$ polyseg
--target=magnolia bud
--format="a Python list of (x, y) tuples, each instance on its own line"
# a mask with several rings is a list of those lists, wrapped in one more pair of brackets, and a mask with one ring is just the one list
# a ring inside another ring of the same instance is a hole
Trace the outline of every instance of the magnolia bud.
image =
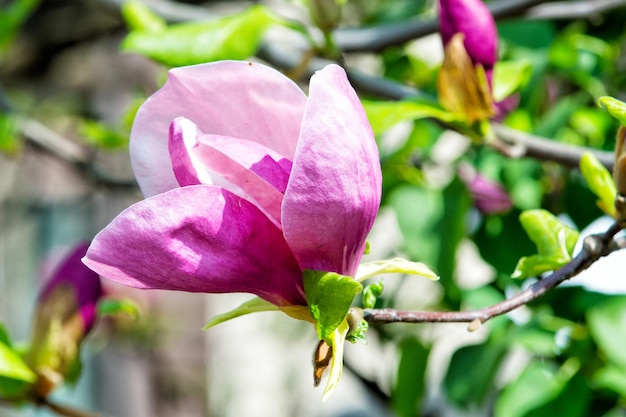
[(497, 31), (493, 17), (484, 3), (480, 0), (439, 0), (440, 8), (440, 32), (445, 47), (457, 33), (461, 33), (465, 36), (464, 43), (466, 51), (473, 63), (483, 65), (488, 81), (491, 82), (492, 69), (497, 59)]

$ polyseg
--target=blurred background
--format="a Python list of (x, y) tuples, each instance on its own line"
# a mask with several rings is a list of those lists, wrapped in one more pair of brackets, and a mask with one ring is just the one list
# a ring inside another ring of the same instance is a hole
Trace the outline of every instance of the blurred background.
[[(146, 0), (146, 7), (172, 25), (193, 21), (208, 23), (182, 37), (165, 53), (145, 44), (119, 0), (0, 0), (0, 317), (14, 340), (28, 340), (37, 296), (47, 267), (80, 240), (89, 240), (122, 210), (142, 199), (130, 167), (127, 147), (130, 127), (137, 107), (164, 82), (168, 67), (225, 58), (250, 59), (271, 64), (305, 85), (318, 60), (340, 60), (348, 69), (361, 98), (374, 101), (396, 98), (402, 93), (436, 97), (436, 78), (444, 52), (436, 30), (437, 4), (431, 0), (348, 0), (330, 31), (311, 20), (308, 1), (190, 1)], [(625, 264), (619, 260), (585, 281), (580, 280), (469, 334), (466, 324), (372, 325), (367, 343), (346, 346), (344, 376), (337, 391), (324, 404), (312, 380), (312, 357), (317, 338), (310, 325), (274, 312), (250, 315), (203, 332), (207, 320), (248, 300), (246, 295), (209, 295), (135, 290), (104, 281), (107, 294), (134, 299), (142, 311), (140, 318), (120, 317), (103, 319), (83, 345), (84, 373), (77, 385), (60, 388), (53, 396), (60, 402), (110, 417), (285, 416), (626, 416), (626, 299), (622, 296)], [(603, 215), (576, 167), (526, 158), (513, 160), (490, 148), (476, 146), (466, 137), (426, 117), (387, 118), (368, 110), (380, 146), (384, 179), (383, 204), (371, 237), (371, 260), (400, 255), (426, 263), (443, 278), (436, 283), (398, 276), (384, 277), (385, 291), (377, 306), (417, 310), (454, 310), (476, 308), (495, 303), (529, 285), (510, 277), (520, 256), (536, 252), (517, 220), (522, 209), (546, 208), (581, 231)], [(594, 103), (603, 94), (626, 99), (625, 42), (626, 1), (608, 0), (531, 1), (495, 0), (487, 2), (497, 16), (501, 60), (520, 63), (516, 108), (498, 121), (512, 129), (563, 143), (611, 152), (618, 123)], [(213, 55), (190, 57), (185, 44), (225, 16), (244, 16), (253, 4), (289, 21), (294, 26), (268, 24), (250, 35), (250, 22), (244, 22), (230, 36), (243, 39), (251, 50), (221, 48)], [(484, 204), (497, 196), (477, 193), (467, 178), (478, 174), (498, 184), (506, 202), (493, 211)], [(48, 416), (50, 412), (29, 407), (1, 407), (1, 417)], [(393, 82), (377, 89), (374, 80)], [(333, 35), (334, 42), (324, 42), (324, 33)]]

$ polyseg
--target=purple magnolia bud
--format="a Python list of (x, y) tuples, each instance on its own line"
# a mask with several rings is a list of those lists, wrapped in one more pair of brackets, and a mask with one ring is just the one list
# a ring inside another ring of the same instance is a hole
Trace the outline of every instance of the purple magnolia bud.
[(60, 286), (65, 285), (72, 289), (76, 299), (76, 303), (84, 328), (85, 335), (93, 326), (96, 319), (96, 307), (99, 300), (103, 294), (99, 275), (88, 268), (81, 261), (87, 250), (88, 244), (82, 243), (75, 248), (72, 253), (67, 256), (57, 269), (52, 278), (46, 285), (42, 291), (40, 297), (40, 304), (45, 302), (49, 295), (53, 292)]
[(440, 32), (445, 46), (456, 33), (462, 33), (464, 37), (464, 44), (467, 52), (474, 64), (481, 64), (484, 68), (489, 82), (491, 82), (492, 69), (497, 59), (497, 32), (494, 20), (486, 5), (480, 0), (439, 0), (440, 8)]
[(512, 202), (508, 194), (502, 185), (475, 172), (473, 168), (467, 165), (461, 165), (459, 173), (460, 177), (466, 184), (474, 201), (475, 207), (481, 212), (485, 214), (493, 214), (506, 212), (512, 208)]

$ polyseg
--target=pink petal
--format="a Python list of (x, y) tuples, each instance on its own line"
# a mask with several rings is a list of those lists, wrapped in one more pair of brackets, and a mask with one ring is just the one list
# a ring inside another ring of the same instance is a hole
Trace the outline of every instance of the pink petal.
[(123, 212), (108, 226), (95, 237), (83, 261), (89, 267), (100, 274), (122, 284), (134, 287), (212, 293), (247, 292), (255, 294), (277, 305), (305, 305), (300, 269), (280, 231), (256, 206), (226, 190), (216, 186), (197, 185), (179, 188), (147, 199), (132, 206)]
[(210, 171), (217, 174), (237, 188), (224, 184), (224, 187), (253, 202), (269, 216), (276, 225), (280, 224), (283, 195), (289, 178), (289, 172), (285, 170), (277, 160), (282, 161), (282, 165), (290, 169), (291, 162), (277, 155), (262, 145), (242, 139), (212, 135), (203, 135), (198, 138), (198, 145), (193, 150), (192, 154)]
[(204, 167), (196, 160), (191, 156), (191, 151), (197, 144), (196, 138), (198, 133), (196, 125), (184, 118), (176, 118), (170, 126), (169, 135), (169, 152), (174, 174), (177, 181), (180, 186), (196, 185), (204, 183), (211, 184), (210, 179), (205, 177)]
[(131, 134), (130, 150), (133, 169), (144, 195), (151, 196), (178, 187), (178, 182), (173, 172), (168, 147), (168, 131), (171, 121), (180, 116), (193, 121), (204, 133), (242, 138), (262, 144), (292, 161), (307, 98), (297, 85), (276, 70), (261, 64), (235, 61), (222, 61), (212, 63), (172, 69), (165, 85), (144, 103), (137, 113)]
[(331, 64), (311, 78), (309, 101), (304, 118), (289, 183), (283, 201), (282, 222), (285, 238), (303, 268), (336, 272), (348, 275), (354, 275), (363, 250), (366, 237), (372, 226), (381, 198), (381, 172), (378, 152), (372, 131), (358, 97), (350, 85), (342, 68)]

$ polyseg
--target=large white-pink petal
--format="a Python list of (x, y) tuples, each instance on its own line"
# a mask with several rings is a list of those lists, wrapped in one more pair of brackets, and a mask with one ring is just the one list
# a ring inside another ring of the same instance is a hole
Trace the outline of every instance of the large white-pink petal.
[(343, 69), (335, 65), (330, 65), (315, 74), (311, 79), (309, 98), (289, 182), (283, 202), (282, 223), (285, 238), (303, 268), (337, 272), (348, 275), (354, 275), (363, 251), (365, 240), (372, 226), (380, 203), (382, 178), (378, 151), (372, 131), (362, 106)]
[(304, 305), (304, 301), (300, 268), (282, 236), (281, 232), (256, 206), (228, 191), (216, 186), (197, 185), (180, 188), (149, 198), (126, 209), (95, 237), (83, 261), (89, 267), (103, 276), (132, 287), (214, 293), (239, 292), (253, 293), (277, 305)]
[(306, 96), (294, 82), (274, 69), (257, 63), (234, 61), (216, 62), (172, 69), (164, 86), (141, 106), (136, 116), (131, 133), (130, 150), (133, 169), (144, 195), (151, 196), (178, 187), (178, 183), (173, 173), (168, 148), (168, 130), (171, 122), (178, 116), (192, 120), (204, 133), (242, 138), (260, 143), (292, 160), (294, 154), (301, 122), (306, 105)]

